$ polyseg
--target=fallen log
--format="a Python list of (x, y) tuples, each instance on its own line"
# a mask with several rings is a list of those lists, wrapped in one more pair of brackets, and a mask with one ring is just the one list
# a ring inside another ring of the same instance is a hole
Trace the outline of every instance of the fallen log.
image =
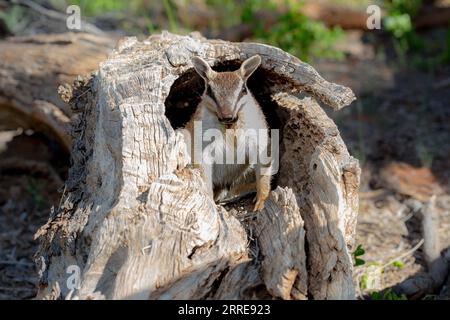
[[(293, 299), (354, 299), (351, 252), (354, 244), (360, 170), (357, 160), (350, 156), (336, 126), (316, 102), (314, 97), (337, 110), (351, 103), (355, 97), (350, 89), (324, 80), (311, 66), (277, 48), (255, 43), (235, 43), (206, 39), (197, 34), (180, 36), (164, 32), (140, 42), (135, 38), (124, 39), (94, 75), (77, 82), (64, 96), (74, 110), (72, 164), (60, 206), (53, 211), (48, 222), (36, 234), (42, 243), (36, 257), (41, 276), (38, 299), (236, 299), (272, 298)], [(177, 130), (191, 117), (204, 84), (192, 68), (191, 57), (200, 56), (218, 70), (230, 70), (255, 53), (261, 56), (262, 64), (249, 81), (250, 88), (261, 105), (271, 128), (280, 130), (279, 169), (269, 198), (262, 212), (252, 212), (251, 198), (220, 206), (208, 194), (199, 170), (190, 166), (183, 137)], [(311, 96), (297, 98), (296, 93)]]
[[(324, 22), (328, 26), (338, 26), (344, 29), (351, 29), (368, 30), (367, 25), (367, 20), (370, 15), (366, 12), (366, 8), (356, 9), (340, 5), (335, 5), (319, 1), (307, 1), (301, 11), (310, 18)], [(413, 23), (416, 29), (423, 29), (437, 27), (447, 27), (450, 19), (450, 7), (447, 5), (440, 6), (434, 5), (424, 5), (418, 14), (414, 19)], [(380, 13), (383, 18), (387, 15), (384, 9)]]
[(65, 83), (72, 83), (77, 75), (84, 75), (98, 68), (98, 63), (105, 59), (114, 46), (114, 40), (88, 34), (76, 33), (59, 34), (9, 38), (0, 42), (0, 130), (10, 130), (19, 127), (41, 131), (60, 141), (63, 146), (70, 150), (71, 143), (70, 134), (70, 120), (72, 112), (69, 105), (61, 100), (58, 94), (58, 86)]
[(411, 299), (421, 299), (427, 294), (433, 294), (440, 293), (442, 299), (446, 299), (448, 278), (450, 271), (450, 248), (442, 248), (439, 239), (439, 234), (438, 230), (439, 222), (439, 216), (436, 211), (436, 196), (432, 195), (422, 206), (421, 210), (423, 245), (423, 255), (427, 266), (426, 271), (415, 274), (397, 285), (393, 286), (393, 290), (399, 294), (404, 294)]
[[(367, 7), (358, 8), (354, 8), (341, 5), (335, 5), (321, 1), (306, 1), (298, 12), (314, 20), (323, 22), (327, 27), (338, 27), (347, 30), (355, 30), (372, 31), (368, 29), (367, 22), (370, 16), (366, 11)], [(419, 31), (430, 28), (446, 27), (450, 18), (450, 6), (425, 5), (420, 11), (418, 15), (414, 17), (413, 22), (415, 29)], [(254, 26), (249, 23), (238, 24), (220, 31), (219, 36), (230, 41), (242, 41), (254, 37)], [(271, 11), (262, 9), (255, 12), (254, 17), (254, 21), (264, 21), (264, 27), (266, 31), (276, 25), (287, 9), (281, 6), (277, 11)], [(381, 19), (386, 18), (386, 10), (380, 9)], [(195, 27), (204, 28), (202, 24), (194, 24)], [(381, 30), (385, 30), (382, 23)], [(200, 19), (197, 20), (204, 21)]]

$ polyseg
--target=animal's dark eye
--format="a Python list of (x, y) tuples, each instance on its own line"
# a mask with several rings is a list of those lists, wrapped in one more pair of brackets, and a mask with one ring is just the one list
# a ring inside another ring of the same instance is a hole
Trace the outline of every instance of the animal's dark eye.
[(206, 91), (209, 96), (212, 97), (213, 97), (213, 95), (211, 87), (208, 85), (207, 86)]

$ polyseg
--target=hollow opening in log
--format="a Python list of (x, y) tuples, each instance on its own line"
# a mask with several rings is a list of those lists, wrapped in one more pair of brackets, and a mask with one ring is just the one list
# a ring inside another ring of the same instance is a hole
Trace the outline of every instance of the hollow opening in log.
[[(195, 111), (204, 90), (204, 82), (193, 68), (183, 73), (174, 83), (165, 102), (166, 110), (166, 115), (174, 129), (182, 127), (189, 121)], [(249, 88), (261, 106), (271, 129), (281, 129), (281, 125), (279, 117), (277, 113), (277, 104), (270, 98), (271, 92), (270, 87), (275, 82), (282, 82), (281, 77), (272, 71), (259, 67), (250, 78), (248, 82)], [(219, 72), (230, 71), (234, 71), (238, 69), (243, 62), (239, 60), (230, 60), (222, 62), (216, 64), (212, 69)]]
[[(165, 101), (165, 114), (174, 130), (185, 126), (192, 116), (201, 100), (201, 96), (204, 90), (204, 80), (191, 68), (179, 76), (172, 86), (168, 96)], [(262, 108), (264, 114), (270, 129), (275, 129), (279, 130), (279, 138), (282, 139), (283, 135), (282, 130), (287, 119), (283, 111), (271, 97), (275, 86), (279, 87), (280, 85), (287, 84), (289, 80), (272, 71), (259, 67), (248, 80), (248, 87)], [(238, 70), (242, 63), (242, 60), (229, 60), (216, 63), (211, 69), (219, 72), (232, 71)], [(272, 178), (271, 186), (272, 190), (276, 188), (280, 169)], [(238, 203), (250, 206), (252, 196), (246, 196)], [(283, 151), (283, 144), (279, 140), (279, 157), (281, 158)]]

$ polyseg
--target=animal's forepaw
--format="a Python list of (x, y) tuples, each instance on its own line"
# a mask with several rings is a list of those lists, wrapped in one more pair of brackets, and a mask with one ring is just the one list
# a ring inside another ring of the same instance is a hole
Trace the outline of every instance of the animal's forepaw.
[(252, 211), (261, 211), (264, 207), (266, 199), (267, 198), (261, 198), (255, 197), (254, 201), (255, 203), (254, 210)]

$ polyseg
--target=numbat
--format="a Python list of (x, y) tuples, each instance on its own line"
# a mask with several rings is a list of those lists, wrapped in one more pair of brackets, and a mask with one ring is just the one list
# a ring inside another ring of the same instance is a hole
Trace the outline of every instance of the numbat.
[(190, 148), (191, 159), (193, 164), (202, 168), (204, 178), (209, 192), (216, 202), (221, 203), (233, 200), (246, 194), (256, 191), (254, 211), (258, 211), (262, 209), (270, 191), (272, 161), (267, 152), (270, 148), (268, 126), (262, 109), (248, 88), (247, 81), (260, 64), (261, 60), (260, 56), (256, 55), (243, 62), (239, 70), (228, 72), (216, 72), (202, 59), (195, 56), (192, 60), (196, 72), (205, 80), (205, 89), (202, 95), (201, 100), (193, 116), (182, 131), (185, 137), (185, 141)]

